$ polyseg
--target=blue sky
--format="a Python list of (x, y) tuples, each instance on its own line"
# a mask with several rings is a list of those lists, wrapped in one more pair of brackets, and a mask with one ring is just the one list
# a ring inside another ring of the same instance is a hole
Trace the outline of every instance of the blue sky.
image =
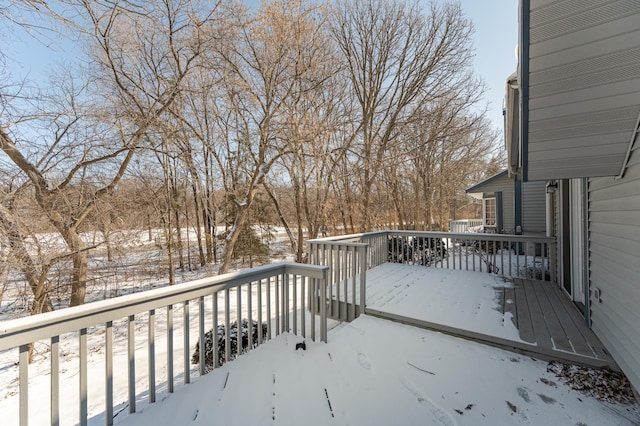
[(502, 129), (502, 103), (504, 95), (504, 83), (507, 77), (516, 70), (517, 62), (515, 54), (518, 38), (518, 0), (462, 0), (461, 4), (466, 17), (472, 20), (475, 28), (474, 41), (476, 53), (474, 64), (475, 73), (483, 78), (487, 86), (486, 100), (489, 105), (489, 117), (495, 125)]
[[(475, 28), (474, 39), (475, 52), (474, 65), (475, 73), (483, 78), (487, 86), (485, 100), (488, 105), (488, 117), (498, 129), (502, 129), (502, 101), (504, 93), (504, 81), (516, 68), (515, 48), (517, 43), (518, 12), (518, 0), (461, 0), (463, 11), (466, 17), (472, 20)], [(69, 42), (61, 42), (56, 36), (46, 41), (50, 46), (19, 33), (7, 34), (0, 30), (3, 38), (13, 41), (5, 48), (10, 57), (18, 60), (20, 64), (12, 63), (12, 74), (24, 76), (28, 74), (30, 78), (39, 81), (45, 80), (49, 70), (57, 63), (74, 58), (73, 45)], [(428, 0), (420, 0), (425, 7)]]

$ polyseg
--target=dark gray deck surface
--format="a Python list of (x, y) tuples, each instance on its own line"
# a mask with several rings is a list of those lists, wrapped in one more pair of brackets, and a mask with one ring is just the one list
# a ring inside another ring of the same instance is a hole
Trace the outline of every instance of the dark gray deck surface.
[[(587, 326), (581, 313), (564, 292), (554, 283), (533, 280), (515, 279), (513, 283), (495, 287), (496, 305), (494, 309), (504, 315), (505, 328), (510, 321), (517, 329), (520, 339), (509, 337), (508, 333), (497, 333), (489, 328), (485, 331), (478, 329), (477, 324), (452, 323), (450, 318), (441, 320), (427, 313), (401, 309), (401, 301), (392, 305), (375, 303), (368, 289), (379, 289), (383, 286), (398, 287), (403, 280), (399, 269), (402, 265), (391, 267), (386, 266), (384, 275), (372, 270), (367, 273), (367, 292), (366, 314), (443, 332), (530, 355), (541, 359), (554, 360), (600, 367), (609, 367), (617, 369), (615, 362), (605, 351), (601, 342)], [(425, 269), (425, 279), (420, 282), (420, 286), (430, 286), (429, 273)], [(453, 302), (435, 291), (432, 297), (444, 297), (440, 305)], [(411, 293), (396, 296), (396, 300), (406, 297), (411, 298)], [(416, 271), (414, 266), (412, 272), (414, 284)], [(458, 305), (469, 301), (455, 301)]]
[(592, 331), (588, 328), (580, 311), (569, 299), (567, 295), (554, 283), (524, 279), (514, 279), (514, 289), (505, 289), (501, 303), (504, 312), (513, 312), (512, 320), (518, 329), (522, 340), (529, 342), (536, 342), (539, 347), (548, 351), (572, 354), (613, 363), (611, 358), (604, 349), (602, 344)]

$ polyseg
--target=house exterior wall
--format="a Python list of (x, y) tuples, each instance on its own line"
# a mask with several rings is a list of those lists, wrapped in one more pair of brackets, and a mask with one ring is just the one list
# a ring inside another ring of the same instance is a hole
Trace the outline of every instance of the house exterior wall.
[(515, 193), (513, 180), (506, 175), (506, 174), (482, 186), (482, 191), (485, 198), (491, 196), (497, 192), (502, 192), (502, 220), (504, 232), (512, 234), (515, 230), (514, 203), (514, 197)]
[[(640, 248), (640, 147), (638, 142), (632, 152), (626, 173), (623, 179), (605, 178), (594, 178), (589, 180), (588, 188), (589, 250), (589, 261), (592, 329), (610, 352), (618, 364), (628, 377), (636, 390), (640, 390), (640, 262), (639, 258)], [(596, 300), (594, 294), (597, 288), (602, 292), (600, 301)]]
[(538, 181), (534, 182), (524, 182), (522, 185), (522, 218), (523, 234), (529, 235), (534, 234), (539, 234), (544, 235), (546, 231), (546, 196), (545, 181)]
[(586, 1), (554, 0), (522, 0), (520, 58), (522, 58), (519, 79), (522, 89), (522, 132), (524, 181), (618, 175), (621, 169), (640, 111), (640, 7), (638, 0), (594, 0)]

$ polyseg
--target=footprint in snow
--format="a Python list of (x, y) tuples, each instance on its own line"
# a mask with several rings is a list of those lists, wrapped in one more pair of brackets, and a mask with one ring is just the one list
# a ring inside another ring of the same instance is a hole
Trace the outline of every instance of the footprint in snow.
[(432, 415), (435, 420), (440, 424), (444, 426), (454, 426), (458, 423), (451, 416), (440, 408), (434, 403), (425, 395), (423, 394), (413, 386), (404, 380), (400, 379), (401, 384), (417, 399), (418, 403), (428, 409), (428, 410)]
[(359, 354), (358, 352), (358, 362), (362, 368), (366, 369), (367, 370), (371, 370), (371, 364), (366, 354), (360, 352)]
[(537, 394), (544, 403), (549, 404), (551, 405), (556, 403), (557, 401), (553, 398), (543, 394), (537, 393), (539, 394)]
[(524, 401), (528, 403), (532, 401), (531, 400), (529, 396), (528, 390), (527, 388), (519, 387), (517, 390), (518, 394)]

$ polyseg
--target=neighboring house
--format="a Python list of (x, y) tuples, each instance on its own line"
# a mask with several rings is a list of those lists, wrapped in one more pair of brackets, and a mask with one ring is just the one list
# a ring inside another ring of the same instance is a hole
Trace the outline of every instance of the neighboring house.
[(486, 232), (491, 232), (524, 235), (537, 235), (544, 236), (546, 228), (545, 213), (545, 182), (533, 182), (523, 183), (517, 175), (509, 175), (509, 170), (505, 170), (467, 189), (465, 192), (482, 198), (483, 212), (483, 227)]
[(548, 230), (558, 239), (558, 282), (572, 299), (582, 307), (586, 320), (628, 377), (636, 390), (640, 390), (640, 144), (638, 137), (640, 118), (640, 2), (636, 0), (551, 1), (547, 0), (520, 0), (519, 66), (517, 75), (507, 81), (507, 124), (509, 167), (518, 171), (524, 183), (538, 181), (547, 184), (549, 210), (555, 219)]

